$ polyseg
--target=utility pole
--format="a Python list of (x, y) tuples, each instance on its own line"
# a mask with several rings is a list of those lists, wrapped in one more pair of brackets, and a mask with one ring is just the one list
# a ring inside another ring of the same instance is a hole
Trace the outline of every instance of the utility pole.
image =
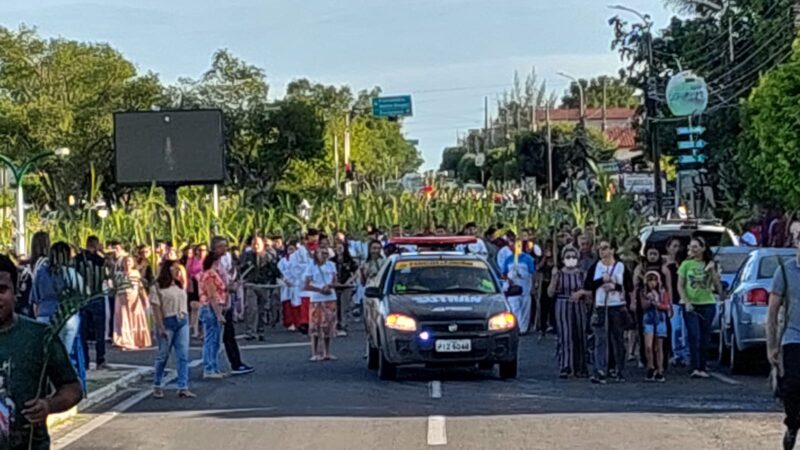
[(653, 58), (651, 24), (647, 23), (647, 31), (646, 35), (648, 55), (647, 84), (645, 92), (645, 99), (647, 114), (646, 121), (646, 125), (648, 140), (648, 146), (652, 153), (654, 166), (654, 177), (655, 197), (656, 205), (655, 209), (657, 217), (661, 218), (663, 213), (662, 202), (661, 163), (661, 153), (658, 144), (658, 137), (657, 122), (654, 120), (657, 115), (657, 102), (656, 98), (658, 86), (653, 68), (654, 62)]
[(340, 192), (340, 174), (339, 169), (340, 171), (339, 165), (340, 167), (339, 160), (338, 139), (338, 135), (334, 135), (334, 156), (335, 176), (336, 190), (338, 195)]
[(604, 133), (607, 128), (607, 78), (603, 76), (603, 92), (602, 115), (602, 123), (601, 128)]
[(550, 199), (554, 199), (553, 161), (553, 152), (550, 116), (550, 106), (548, 102), (545, 112), (546, 132), (547, 153), (548, 167), (548, 191)]

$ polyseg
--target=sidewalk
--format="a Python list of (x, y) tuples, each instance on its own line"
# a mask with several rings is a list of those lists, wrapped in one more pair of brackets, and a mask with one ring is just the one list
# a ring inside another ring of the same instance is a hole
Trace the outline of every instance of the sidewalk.
[(105, 368), (98, 370), (91, 370), (87, 372), (87, 387), (88, 395), (77, 406), (66, 412), (52, 415), (48, 417), (48, 428), (51, 428), (63, 422), (76, 416), (80, 411), (84, 411), (112, 397), (119, 391), (131, 385), (152, 372), (153, 368), (142, 366), (133, 366), (121, 364), (108, 364)]

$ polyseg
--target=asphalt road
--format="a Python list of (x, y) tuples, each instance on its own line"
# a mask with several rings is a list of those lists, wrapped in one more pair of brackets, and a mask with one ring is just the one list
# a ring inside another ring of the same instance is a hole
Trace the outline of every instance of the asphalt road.
[[(245, 361), (258, 369), (255, 374), (216, 381), (203, 381), (200, 367), (192, 369), (192, 388), (199, 397), (194, 400), (179, 400), (169, 393), (165, 400), (146, 398), (66, 447), (70, 450), (254, 448), (285, 449), (420, 449), (433, 447), (459, 449), (595, 449), (599, 448), (640, 449), (774, 449), (782, 434), (780, 411), (769, 395), (764, 376), (730, 377), (691, 381), (684, 372), (669, 372), (667, 384), (645, 383), (642, 370), (631, 370), (626, 384), (591, 385), (586, 379), (560, 380), (556, 377), (553, 338), (524, 337), (520, 352), (520, 378), (512, 381), (501, 381), (495, 374), (475, 369), (433, 370), (418, 368), (401, 369), (397, 382), (382, 382), (365, 365), (363, 333), (357, 331), (333, 343), (339, 362), (309, 363), (308, 350), (301, 335), (275, 330), (264, 343), (241, 342)], [(114, 353), (110, 360), (126, 364), (149, 365), (155, 352)], [(199, 349), (192, 350), (192, 360), (200, 357)], [(56, 433), (55, 439), (76, 436)]]

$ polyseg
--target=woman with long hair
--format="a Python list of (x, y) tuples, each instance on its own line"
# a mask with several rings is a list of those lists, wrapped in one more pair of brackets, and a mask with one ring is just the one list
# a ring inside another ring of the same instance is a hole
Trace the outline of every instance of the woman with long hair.
[(313, 262), (308, 266), (304, 275), (304, 289), (311, 293), (311, 300), (309, 318), (309, 334), (311, 341), (312, 352), (311, 361), (333, 360), (338, 359), (330, 352), (331, 342), (336, 332), (337, 312), (337, 299), (335, 290), (336, 278), (336, 266), (329, 260), (329, 252), (327, 246), (321, 245), (315, 250)]
[(143, 244), (138, 246), (134, 250), (134, 255), (136, 267), (143, 279), (145, 285), (149, 286), (155, 281), (155, 275), (151, 263), (151, 251), (149, 246)]
[(332, 262), (335, 264), (337, 273), (337, 287), (336, 291), (337, 295), (337, 336), (347, 336), (347, 332), (348, 328), (347, 323), (350, 317), (351, 307), (351, 302), (353, 295), (353, 284), (355, 280), (358, 265), (350, 253), (347, 241), (337, 239), (335, 246), (335, 255)]
[(692, 368), (691, 378), (710, 378), (707, 372), (705, 352), (710, 343), (712, 323), (716, 313), (716, 300), (714, 295), (715, 291), (721, 294), (722, 288), (719, 273), (711, 251), (703, 238), (698, 236), (691, 240), (688, 249), (688, 259), (682, 263), (679, 269), (678, 289), (684, 309)]
[(209, 252), (203, 261), (203, 271), (199, 278), (200, 298), (200, 321), (203, 326), (203, 351), (204, 379), (219, 379), (223, 378), (219, 365), (220, 335), (222, 326), (225, 322), (223, 311), (228, 301), (228, 293), (224, 282), (217, 268), (220, 260), (215, 252)]
[(113, 344), (125, 350), (135, 350), (148, 347), (152, 345), (147, 313), (148, 305), (148, 298), (143, 283), (140, 271), (136, 267), (134, 257), (126, 256), (121, 259), (121, 271), (118, 281), (119, 285), (116, 294), (114, 317), (114, 325)]
[[(661, 254), (658, 248), (652, 245), (646, 245), (644, 252), (644, 256), (634, 270), (633, 275), (633, 292), (631, 306), (636, 315), (637, 332), (639, 345), (639, 359), (642, 367), (647, 364), (646, 351), (644, 344), (644, 328), (643, 324), (645, 304), (642, 302), (645, 297), (642, 293), (647, 287), (645, 276), (648, 273), (653, 272), (658, 273), (660, 277), (659, 282), (660, 287), (667, 289), (669, 279), (670, 275), (664, 266)], [(631, 361), (636, 359), (636, 354), (629, 349), (628, 360)]]
[(181, 273), (179, 262), (166, 260), (161, 266), (156, 282), (151, 291), (150, 299), (152, 304), (158, 344), (158, 351), (155, 362), (154, 385), (153, 397), (158, 398), (164, 398), (164, 393), (162, 384), (167, 362), (171, 351), (175, 350), (177, 361), (177, 385), (179, 398), (192, 398), (196, 397), (189, 389), (189, 369), (188, 365), (189, 345), (189, 330), (186, 292), (180, 284), (179, 277)]

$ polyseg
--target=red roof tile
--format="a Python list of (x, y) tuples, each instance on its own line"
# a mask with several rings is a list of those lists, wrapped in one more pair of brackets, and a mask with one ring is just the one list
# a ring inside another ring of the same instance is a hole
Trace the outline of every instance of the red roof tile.
[(621, 149), (629, 149), (637, 147), (636, 136), (637, 138), (636, 132), (633, 128), (627, 127), (616, 127), (607, 129), (605, 132), (606, 137), (615, 143)]

